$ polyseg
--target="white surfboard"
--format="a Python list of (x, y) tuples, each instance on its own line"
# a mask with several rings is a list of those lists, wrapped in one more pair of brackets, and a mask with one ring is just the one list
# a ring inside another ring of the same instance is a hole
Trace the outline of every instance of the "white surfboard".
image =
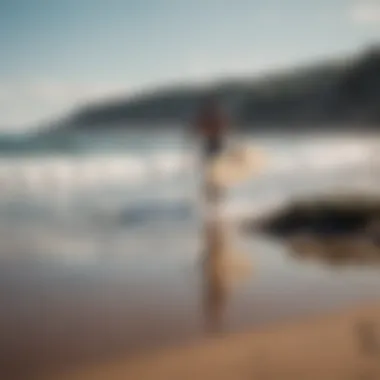
[(256, 174), (263, 170), (267, 164), (268, 160), (264, 153), (254, 148), (246, 146), (238, 146), (229, 150), (216, 159), (210, 164), (208, 173), (210, 181), (217, 186), (224, 187), (234, 186), (251, 178)]

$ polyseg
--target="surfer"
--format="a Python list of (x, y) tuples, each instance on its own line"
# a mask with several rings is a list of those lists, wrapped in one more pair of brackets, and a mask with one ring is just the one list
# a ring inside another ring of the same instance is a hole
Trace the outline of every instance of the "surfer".
[(205, 164), (209, 163), (210, 160), (220, 155), (225, 147), (225, 140), (227, 129), (227, 118), (219, 104), (214, 100), (212, 99), (205, 102), (201, 107), (195, 125), (196, 133), (202, 140), (202, 153)]
[(195, 122), (195, 134), (201, 139), (202, 159), (202, 164), (205, 171), (206, 196), (208, 200), (217, 200), (221, 194), (221, 190), (209, 182), (208, 170), (215, 159), (221, 155), (226, 147), (226, 137), (228, 128), (227, 117), (222, 108), (215, 99), (208, 99), (201, 107)]

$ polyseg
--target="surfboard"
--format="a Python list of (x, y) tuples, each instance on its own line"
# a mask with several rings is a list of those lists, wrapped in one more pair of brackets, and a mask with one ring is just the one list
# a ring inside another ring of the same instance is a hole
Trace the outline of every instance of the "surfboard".
[(264, 169), (268, 162), (268, 159), (264, 153), (258, 149), (247, 146), (241, 145), (228, 150), (220, 156), (214, 159), (210, 164), (208, 171), (208, 180), (215, 185), (224, 188), (233, 186), (248, 180)]

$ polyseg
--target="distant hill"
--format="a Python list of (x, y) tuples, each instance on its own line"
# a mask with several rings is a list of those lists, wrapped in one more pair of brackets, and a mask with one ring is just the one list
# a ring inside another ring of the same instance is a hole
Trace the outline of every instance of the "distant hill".
[(69, 128), (80, 130), (98, 130), (113, 125), (119, 128), (131, 128), (141, 124), (154, 126), (163, 123), (181, 123), (189, 120), (204, 97), (211, 94), (218, 96), (231, 112), (238, 123), (252, 128), (265, 125), (275, 128), (287, 126), (300, 127), (331, 124), (338, 125), (366, 125), (375, 128), (380, 125), (380, 46), (369, 49), (360, 55), (344, 60), (319, 64), (312, 67), (304, 67), (258, 79), (233, 80), (215, 84), (206, 88), (182, 87), (161, 90), (126, 100), (111, 101), (101, 104), (93, 104), (79, 110), (68, 121)]

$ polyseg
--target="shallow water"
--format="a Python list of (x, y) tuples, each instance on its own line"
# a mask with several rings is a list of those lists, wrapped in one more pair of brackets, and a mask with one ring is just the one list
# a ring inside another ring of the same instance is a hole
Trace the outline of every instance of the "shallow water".
[(290, 138), (251, 139), (271, 156), (269, 167), (258, 176), (230, 190), (223, 210), (231, 222), (228, 252), (235, 262), (247, 263), (248, 272), (229, 283), (226, 276), (214, 278), (203, 271), (204, 237), (197, 198), (197, 179), (194, 168), (194, 154), (189, 150), (182, 152), (180, 143), (170, 134), (158, 143), (141, 139), (145, 148), (115, 149), (112, 154), (93, 149), (82, 154), (41, 155), (37, 158), (13, 157), (0, 160), (1, 177), (5, 187), (0, 199), (0, 237), (1, 241), (0, 296), (2, 311), (0, 322), (2, 362), (15, 371), (21, 361), (27, 371), (69, 366), (112, 356), (195, 339), (214, 332), (221, 333), (314, 314), (341, 307), (380, 298), (380, 268), (347, 267), (337, 268), (317, 263), (297, 261), (281, 243), (259, 236), (242, 237), (233, 223), (245, 215), (264, 211), (297, 195), (307, 195), (335, 189), (347, 190), (361, 187), (373, 192), (379, 185), (372, 159), (376, 140), (341, 137), (307, 138), (292, 142)]

